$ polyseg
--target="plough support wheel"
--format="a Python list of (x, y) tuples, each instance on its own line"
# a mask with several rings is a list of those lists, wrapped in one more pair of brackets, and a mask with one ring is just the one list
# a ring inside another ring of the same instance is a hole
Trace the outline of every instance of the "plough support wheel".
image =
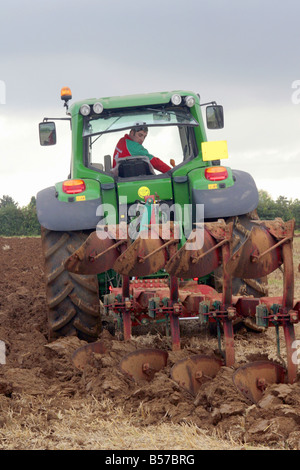
[(120, 368), (123, 373), (128, 376), (133, 380), (138, 381), (140, 380), (145, 381), (151, 381), (154, 377), (155, 373), (164, 368), (167, 364), (168, 355), (167, 351), (160, 350), (154, 349), (141, 349), (131, 353), (124, 357), (120, 363)]
[(97, 342), (96, 342), (88, 344), (78, 349), (74, 352), (72, 356), (72, 360), (75, 366), (76, 367), (81, 370), (84, 370), (85, 366), (91, 362), (94, 354), (106, 354), (108, 350), (107, 346), (101, 341)]
[(285, 383), (286, 379), (286, 369), (278, 364), (267, 361), (260, 361), (247, 364), (237, 369), (233, 376), (233, 381), (238, 390), (247, 398), (254, 403), (257, 403), (262, 397), (267, 386), (276, 383)]
[(216, 376), (223, 364), (222, 361), (214, 358), (202, 355), (198, 355), (189, 357), (178, 362), (173, 366), (171, 373), (172, 378), (182, 387), (194, 396), (196, 396), (202, 385), (209, 380)]

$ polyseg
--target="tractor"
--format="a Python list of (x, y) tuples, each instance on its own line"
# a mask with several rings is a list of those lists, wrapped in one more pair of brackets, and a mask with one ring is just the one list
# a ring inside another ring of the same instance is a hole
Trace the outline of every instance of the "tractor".
[[(67, 116), (61, 119), (71, 122), (72, 150), (70, 173), (67, 179), (37, 193), (37, 215), (40, 223), (45, 270), (50, 340), (64, 336), (75, 335), (88, 342), (86, 352), (95, 351), (102, 328), (119, 332), (123, 341), (129, 341), (135, 326), (163, 325), (171, 340), (171, 349), (180, 350), (180, 322), (189, 319), (216, 329), (224, 365), (234, 365), (234, 325), (242, 322), (249, 328), (260, 330), (270, 326), (283, 327), (288, 351), (287, 380), (292, 383), (296, 380), (297, 367), (292, 360), (295, 340), (294, 325), (299, 319), (300, 304), (294, 300), (292, 241), (295, 221), (260, 221), (257, 215), (258, 191), (252, 176), (244, 171), (232, 169), (222, 162), (228, 158), (227, 142), (222, 140), (208, 141), (206, 129), (216, 131), (224, 127), (224, 108), (215, 102), (202, 103), (198, 94), (188, 91), (177, 91), (88, 99), (68, 105), (73, 96), (68, 86), (60, 90)], [(268, 298), (267, 276), (282, 265), (284, 269), (283, 296)], [(56, 145), (55, 118), (45, 118), (39, 125), (40, 145), (45, 146)], [(283, 375), (276, 365), (269, 363), (254, 367), (254, 375), (269, 374), (277, 379)], [(150, 369), (144, 366), (154, 357), (151, 371), (161, 360), (161, 352), (149, 351), (142, 359), (142, 374)], [(200, 358), (193, 368), (196, 377), (206, 365), (207, 358)], [(145, 130), (143, 144), (134, 139), (140, 130)], [(187, 373), (184, 363), (178, 377)], [(164, 162), (162, 167), (155, 165), (157, 159)], [(214, 368), (209, 360), (208, 369)]]

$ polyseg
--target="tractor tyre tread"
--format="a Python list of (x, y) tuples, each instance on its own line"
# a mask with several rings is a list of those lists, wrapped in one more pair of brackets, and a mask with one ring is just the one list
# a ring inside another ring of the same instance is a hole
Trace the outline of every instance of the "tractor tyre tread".
[(70, 255), (70, 247), (76, 249), (80, 247), (89, 235), (89, 232), (78, 231), (70, 232), (63, 232), (51, 231), (41, 227), (42, 250), (44, 255), (45, 278), (46, 284), (46, 295), (48, 306), (48, 315), (49, 337), (52, 340), (64, 336), (72, 336), (76, 335), (80, 339), (90, 342), (95, 340), (99, 334), (101, 329), (99, 294), (98, 280), (96, 275), (87, 276), (70, 273), (64, 267), (64, 262)]

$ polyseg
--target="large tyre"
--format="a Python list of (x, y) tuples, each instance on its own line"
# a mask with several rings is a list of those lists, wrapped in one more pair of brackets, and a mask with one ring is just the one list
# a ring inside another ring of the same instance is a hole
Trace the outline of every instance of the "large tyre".
[(41, 231), (42, 243), (45, 265), (46, 293), (48, 308), (49, 339), (52, 340), (64, 336), (75, 336), (87, 341), (95, 341), (99, 334), (101, 326), (100, 317), (100, 311), (99, 292), (97, 276), (90, 276), (73, 274), (65, 270), (64, 266), (64, 262), (86, 239), (89, 234), (88, 232), (64, 232), (50, 231), (42, 227)]

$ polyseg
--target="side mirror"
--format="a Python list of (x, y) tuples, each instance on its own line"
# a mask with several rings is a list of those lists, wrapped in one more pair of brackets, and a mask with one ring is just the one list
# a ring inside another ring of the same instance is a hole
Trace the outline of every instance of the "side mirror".
[(55, 145), (56, 143), (56, 127), (54, 122), (50, 121), (46, 121), (46, 122), (39, 123), (39, 131), (40, 145), (42, 146), (46, 146)]
[(224, 127), (224, 123), (223, 106), (219, 105), (210, 105), (212, 106), (207, 106), (206, 111), (206, 117), (207, 125), (208, 129), (220, 129)]

